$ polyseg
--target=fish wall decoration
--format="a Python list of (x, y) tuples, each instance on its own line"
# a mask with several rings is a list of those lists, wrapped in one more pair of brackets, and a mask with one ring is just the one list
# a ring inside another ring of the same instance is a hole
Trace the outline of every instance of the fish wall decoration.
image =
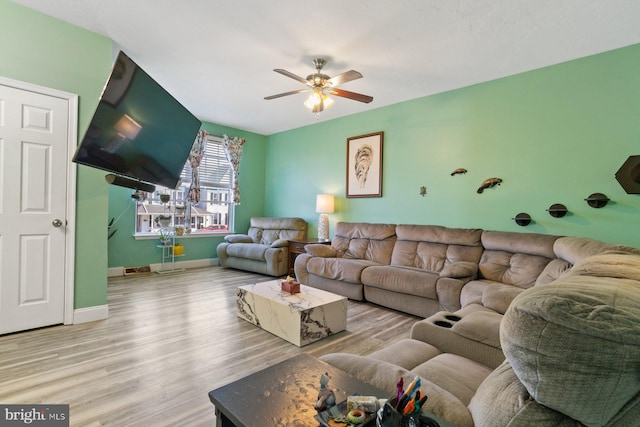
[(463, 168), (457, 168), (449, 175), (453, 176), (459, 174), (465, 174), (467, 173), (467, 169)]
[(478, 188), (477, 193), (482, 194), (485, 188), (491, 188), (502, 183), (503, 180), (499, 178), (487, 178), (489, 179), (484, 180), (481, 186)]

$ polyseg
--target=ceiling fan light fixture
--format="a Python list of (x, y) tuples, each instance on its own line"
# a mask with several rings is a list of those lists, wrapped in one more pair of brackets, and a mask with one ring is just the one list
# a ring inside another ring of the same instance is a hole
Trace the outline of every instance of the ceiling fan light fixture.
[(324, 106), (322, 102), (316, 105), (311, 109), (312, 113), (318, 114), (324, 110)]
[(314, 90), (304, 103), (304, 105), (308, 108), (314, 113), (319, 113), (333, 104), (334, 102), (323, 90), (318, 88)]
[(327, 94), (323, 94), (323, 99), (324, 107), (326, 108), (330, 107), (334, 103), (333, 99), (328, 96)]
[(318, 114), (335, 102), (328, 95), (333, 95), (365, 103), (369, 103), (373, 101), (373, 97), (336, 88), (337, 86), (356, 79), (363, 78), (362, 74), (354, 70), (350, 70), (338, 75), (331, 77), (321, 72), (327, 61), (321, 58), (316, 58), (313, 62), (317, 72), (307, 75), (306, 79), (283, 69), (274, 69), (274, 71), (299, 82), (305, 84), (308, 88), (281, 93), (274, 95), (265, 97), (265, 101), (299, 93), (312, 91), (311, 95), (305, 100), (304, 105), (314, 113)]
[(323, 99), (322, 99), (324, 94), (320, 91), (316, 89), (313, 92), (306, 100), (304, 104), (307, 108), (312, 109), (312, 110), (322, 103)]

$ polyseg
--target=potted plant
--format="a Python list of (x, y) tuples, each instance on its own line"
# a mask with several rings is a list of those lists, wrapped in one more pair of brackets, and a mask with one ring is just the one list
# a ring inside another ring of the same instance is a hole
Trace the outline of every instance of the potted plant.
[(163, 246), (167, 246), (171, 245), (172, 241), (172, 235), (171, 230), (167, 228), (164, 228), (160, 230), (160, 239), (161, 243)]
[(162, 214), (155, 218), (154, 222), (164, 228), (168, 228), (170, 224), (172, 219), (170, 215), (166, 215)]

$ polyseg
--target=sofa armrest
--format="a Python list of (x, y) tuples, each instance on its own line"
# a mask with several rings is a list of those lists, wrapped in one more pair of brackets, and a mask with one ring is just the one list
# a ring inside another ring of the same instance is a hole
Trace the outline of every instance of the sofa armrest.
[(296, 279), (302, 284), (308, 284), (309, 273), (307, 269), (307, 262), (312, 256), (306, 253), (300, 254), (295, 258), (294, 265), (294, 271)]
[(305, 251), (309, 254), (313, 256), (322, 257), (328, 258), (337, 256), (337, 251), (332, 247), (328, 245), (322, 244), (309, 244), (305, 246)]
[(267, 247), (264, 253), (267, 274), (274, 276), (279, 276), (283, 275), (287, 273), (289, 268), (288, 251), (288, 247)]
[(277, 239), (269, 246), (272, 248), (279, 248), (286, 247), (288, 248), (289, 241), (285, 239)]
[(253, 241), (251, 237), (247, 235), (241, 234), (237, 234), (233, 235), (229, 235), (225, 236), (224, 240), (230, 243), (253, 243)]
[(474, 279), (477, 275), (478, 270), (478, 266), (476, 263), (464, 261), (459, 261), (444, 266), (444, 267), (440, 273), (440, 277), (459, 278), (467, 278)]
[(227, 249), (230, 243), (225, 241), (219, 244), (216, 249), (217, 255), (218, 255), (219, 265), (223, 267), (226, 267), (228, 258)]

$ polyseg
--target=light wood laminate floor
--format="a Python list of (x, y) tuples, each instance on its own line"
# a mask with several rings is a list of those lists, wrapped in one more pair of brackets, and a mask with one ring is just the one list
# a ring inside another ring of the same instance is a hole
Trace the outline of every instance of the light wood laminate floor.
[(297, 347), (235, 316), (237, 286), (273, 279), (271, 277), (216, 267), (209, 267), (165, 275), (152, 274), (108, 279), (109, 319), (80, 325), (58, 326), (0, 336), (0, 404), (70, 404), (71, 426), (215, 426), (214, 408), (208, 399), (208, 391), (303, 352), (316, 356), (337, 351), (359, 354), (367, 354), (392, 342), (408, 337), (410, 328), (418, 318), (368, 304), (349, 301), (347, 330), (302, 348)]

